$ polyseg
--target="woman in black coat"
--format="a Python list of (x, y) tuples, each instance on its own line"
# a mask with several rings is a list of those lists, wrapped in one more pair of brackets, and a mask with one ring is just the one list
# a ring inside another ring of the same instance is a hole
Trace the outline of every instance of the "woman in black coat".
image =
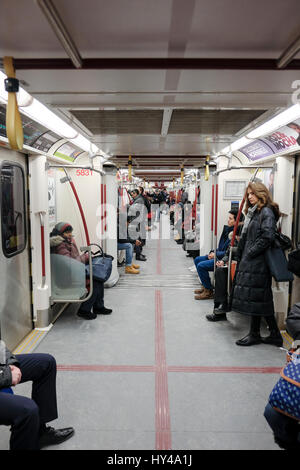
[[(232, 310), (251, 316), (250, 331), (246, 336), (235, 343), (240, 346), (250, 346), (261, 342), (281, 346), (283, 341), (275, 319), (272, 289), (272, 277), (265, 260), (265, 252), (274, 240), (277, 222), (280, 214), (278, 205), (274, 202), (266, 186), (259, 182), (249, 184), (246, 190), (245, 219), (241, 240), (238, 246), (238, 264), (233, 293)], [(260, 335), (260, 325), (262, 316), (264, 317), (270, 330), (270, 335), (264, 339)]]

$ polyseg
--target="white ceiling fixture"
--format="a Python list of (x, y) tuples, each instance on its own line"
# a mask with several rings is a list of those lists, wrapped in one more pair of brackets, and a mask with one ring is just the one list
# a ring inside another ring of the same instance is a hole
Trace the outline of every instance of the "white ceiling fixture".
[(72, 38), (62, 20), (59, 14), (51, 0), (36, 0), (37, 5), (39, 6), (42, 11), (67, 54), (76, 68), (82, 68), (82, 59), (78, 50)]
[(168, 131), (172, 115), (173, 109), (171, 108), (165, 108), (163, 114), (162, 127), (161, 131), (161, 135), (162, 137), (166, 137), (168, 135)]
[(300, 49), (300, 35), (296, 40), (292, 42), (288, 48), (284, 51), (280, 57), (277, 62), (277, 67), (279, 68), (283, 68), (290, 63), (299, 51)]
[(247, 134), (247, 137), (251, 139), (255, 139), (267, 134), (271, 133), (275, 131), (281, 127), (295, 120), (300, 118), (300, 105), (297, 103), (269, 120), (265, 123), (260, 126)]

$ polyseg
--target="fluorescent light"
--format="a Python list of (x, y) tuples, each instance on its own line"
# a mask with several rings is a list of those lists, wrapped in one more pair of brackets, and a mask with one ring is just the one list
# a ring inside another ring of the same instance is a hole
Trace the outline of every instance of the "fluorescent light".
[(300, 118), (300, 104), (295, 104), (269, 120), (252, 131), (249, 132), (246, 136), (242, 137), (220, 151), (217, 155), (231, 153), (245, 146), (258, 138), (271, 133), (279, 129), (285, 125), (295, 120)]
[[(51, 130), (63, 138), (69, 140), (78, 147), (87, 152), (95, 153), (99, 150), (97, 146), (91, 142), (50, 110), (44, 105), (36, 99), (31, 96), (27, 91), (20, 87), (19, 93), (17, 95), (19, 106), (24, 114), (34, 121), (38, 122), (42, 125)], [(7, 104), (8, 94), (5, 90), (4, 83), (4, 79), (6, 79), (6, 75), (0, 71), (0, 101)]]
[(300, 105), (297, 103), (271, 119), (257, 128), (250, 132), (247, 136), (250, 139), (255, 139), (267, 134), (271, 133), (275, 131), (281, 127), (299, 118), (300, 118)]

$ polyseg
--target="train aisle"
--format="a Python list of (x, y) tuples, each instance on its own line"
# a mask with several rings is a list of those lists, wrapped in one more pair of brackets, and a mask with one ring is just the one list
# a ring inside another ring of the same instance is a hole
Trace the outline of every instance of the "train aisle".
[[(121, 276), (119, 283), (114, 288), (105, 290), (105, 305), (113, 309), (112, 316), (98, 316), (97, 320), (87, 321), (75, 316), (74, 307), (63, 313), (47, 336), (38, 346), (35, 352), (49, 352), (56, 357), (58, 368), (57, 388), (58, 394), (59, 419), (51, 424), (56, 427), (74, 426), (75, 437), (52, 449), (125, 449), (139, 450), (184, 449), (277, 449), (263, 413), (269, 394), (279, 375), (279, 371), (285, 360), (284, 352), (273, 346), (261, 345), (245, 348), (237, 347), (234, 341), (247, 332), (248, 321), (236, 313), (229, 313), (227, 322), (209, 323), (204, 314), (212, 312), (213, 300), (194, 301), (194, 290), (199, 284), (196, 274), (190, 272), (187, 268), (192, 265), (192, 260), (173, 239), (158, 238), (158, 230), (152, 232), (144, 250), (148, 260), (141, 263), (141, 275), (124, 275), (124, 268), (120, 268)], [(0, 449), (8, 448), (8, 431), (1, 427)], [(19, 385), (17, 393), (30, 393), (30, 385)]]

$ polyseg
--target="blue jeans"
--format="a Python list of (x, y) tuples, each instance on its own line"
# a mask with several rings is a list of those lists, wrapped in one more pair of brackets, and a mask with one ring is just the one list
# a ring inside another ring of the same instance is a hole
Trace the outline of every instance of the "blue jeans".
[(300, 427), (297, 421), (277, 411), (268, 403), (266, 406), (264, 413), (264, 417), (265, 417), (274, 434), (274, 436), (282, 441), (287, 444), (294, 444), (297, 440), (297, 436), (299, 443), (300, 431)]
[(128, 242), (129, 243), (118, 243), (118, 250), (125, 250), (126, 252), (126, 260), (125, 262), (126, 266), (130, 266), (132, 265), (133, 251), (133, 246), (132, 244)]
[(199, 277), (204, 288), (211, 290), (213, 289), (210, 279), (209, 272), (212, 272), (214, 269), (214, 259), (208, 259), (208, 258), (207, 254), (203, 256), (199, 256), (194, 259), (195, 266), (196, 266)]

